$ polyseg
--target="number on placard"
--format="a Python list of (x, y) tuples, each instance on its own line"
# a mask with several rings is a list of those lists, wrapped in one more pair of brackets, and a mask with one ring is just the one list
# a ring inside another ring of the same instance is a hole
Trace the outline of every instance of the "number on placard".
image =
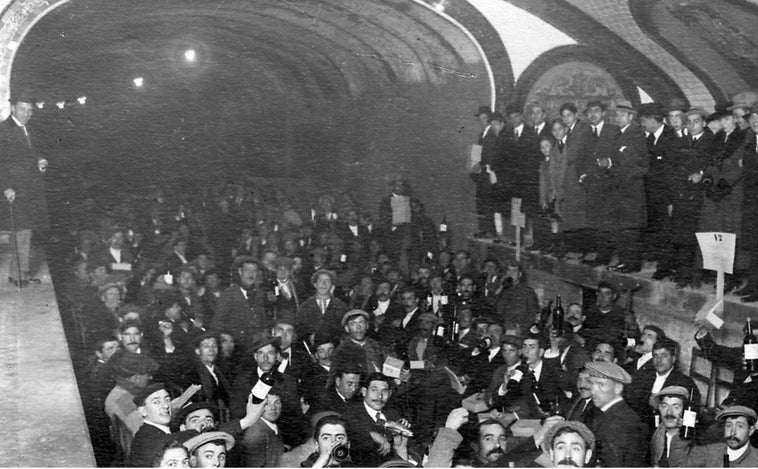
[(714, 233), (714, 236), (715, 240), (720, 242), (723, 241), (721, 233)]

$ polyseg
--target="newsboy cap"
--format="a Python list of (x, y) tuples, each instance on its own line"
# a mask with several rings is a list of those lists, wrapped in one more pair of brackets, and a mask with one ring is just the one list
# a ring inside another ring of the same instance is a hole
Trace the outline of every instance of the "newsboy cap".
[(594, 450), (595, 442), (595, 437), (593, 433), (586, 425), (579, 421), (575, 421), (567, 420), (568, 421), (563, 421), (557, 424), (550, 429), (545, 436), (543, 444), (543, 450), (548, 451), (552, 449), (553, 441), (558, 433), (562, 430), (566, 429), (570, 429), (579, 434), (583, 438), (587, 445), (585, 449), (590, 449)]
[(625, 385), (631, 384), (632, 380), (631, 376), (620, 366), (616, 364), (604, 361), (594, 361), (586, 363), (586, 368), (590, 375), (589, 376), (609, 379)]
[(344, 327), (349, 321), (351, 319), (356, 316), (362, 316), (368, 321), (371, 319), (368, 313), (362, 310), (358, 309), (353, 309), (346, 312), (343, 316), (341, 320), (341, 325)]
[(758, 416), (754, 410), (746, 406), (739, 405), (735, 406), (731, 406), (724, 409), (716, 415), (717, 420), (724, 420), (729, 417), (735, 417), (744, 416), (747, 420), (750, 425), (754, 425), (758, 419)]
[(224, 441), (226, 451), (230, 450), (234, 447), (235, 441), (231, 435), (222, 431), (206, 431), (208, 432), (203, 432), (186, 440), (183, 444), (190, 454), (200, 447), (210, 442), (220, 440)]
[(650, 404), (654, 407), (658, 407), (663, 398), (672, 396), (681, 398), (685, 404), (689, 401), (689, 391), (685, 387), (672, 385), (663, 388), (659, 393), (653, 394), (650, 398)]

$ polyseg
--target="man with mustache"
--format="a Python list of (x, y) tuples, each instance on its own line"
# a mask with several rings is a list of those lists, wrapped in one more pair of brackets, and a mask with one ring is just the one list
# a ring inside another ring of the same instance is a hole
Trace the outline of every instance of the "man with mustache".
[(676, 439), (672, 441), (669, 456), (670, 467), (758, 467), (758, 450), (750, 444), (750, 437), (755, 430), (755, 423), (758, 418), (755, 411), (745, 406), (732, 406), (724, 409), (717, 416), (717, 420), (724, 422), (724, 442), (711, 444), (703, 446), (690, 446), (690, 441)]
[(681, 386), (667, 386), (651, 398), (652, 402), (659, 410), (661, 422), (653, 434), (651, 441), (651, 465), (655, 467), (669, 467), (669, 462), (670, 450), (673, 440), (679, 440), (679, 430), (682, 425), (683, 412), (688, 403), (689, 397), (687, 389)]
[(594, 404), (592, 399), (590, 373), (585, 367), (578, 373), (577, 382), (578, 398), (569, 406), (569, 410), (566, 416), (568, 420), (574, 421), (578, 421), (592, 428), (595, 420), (599, 415), (600, 411)]
[(580, 422), (572, 421), (565, 421), (557, 424), (546, 434), (543, 445), (555, 467), (583, 467), (590, 462), (594, 450), (595, 442), (595, 438), (593, 434), (587, 426)]

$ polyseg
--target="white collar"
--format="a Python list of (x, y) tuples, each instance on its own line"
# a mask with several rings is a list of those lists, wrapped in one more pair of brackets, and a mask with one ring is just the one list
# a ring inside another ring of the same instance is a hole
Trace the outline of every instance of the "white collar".
[(746, 453), (750, 446), (749, 442), (746, 444), (741, 448), (736, 450), (733, 450), (728, 447), (727, 448), (727, 452), (730, 461), (736, 461)]
[(493, 349), (489, 349), (488, 354), (488, 360), (491, 361), (500, 353), (501, 349), (501, 348), (499, 345), (498, 347)]
[(534, 374), (536, 380), (539, 381), (539, 379), (541, 375), (541, 371), (543, 367), (543, 360), (540, 359), (538, 363), (534, 367), (530, 366), (531, 369)]
[(600, 409), (602, 412), (606, 412), (611, 407), (617, 403), (623, 401), (623, 399), (620, 395), (606, 404)]
[(383, 418), (385, 416), (382, 411), (378, 411), (370, 407), (364, 400), (363, 403), (364, 407), (369, 415), (376, 424), (377, 418), (377, 412), (379, 412)]
[(152, 426), (159, 429), (164, 432), (164, 433), (169, 434), (171, 433), (170, 429), (168, 426), (145, 420), (144, 423)]
[(16, 124), (17, 124), (17, 126), (23, 129), (25, 128), (25, 125), (21, 124), (19, 120), (12, 114), (11, 115), (11, 116)]
[(637, 366), (638, 370), (640, 368), (651, 359), (652, 359), (652, 352), (648, 352), (644, 354), (637, 360)]
[(601, 121), (601, 122), (596, 125), (593, 125), (593, 128), (598, 130), (597, 131), (598, 135), (602, 133), (602, 131), (604, 124), (604, 120)]
[(274, 433), (278, 435), (279, 431), (277, 424), (269, 421), (263, 417), (261, 417), (261, 421), (271, 429)]

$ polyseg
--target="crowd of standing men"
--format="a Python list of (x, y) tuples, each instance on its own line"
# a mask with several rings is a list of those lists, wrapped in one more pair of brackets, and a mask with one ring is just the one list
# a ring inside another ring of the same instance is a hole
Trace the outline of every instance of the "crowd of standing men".
[(702, 271), (695, 232), (725, 232), (737, 234), (737, 272), (727, 278), (726, 291), (735, 290), (747, 302), (758, 301), (758, 284), (755, 277), (758, 243), (755, 237), (758, 208), (758, 108), (755, 93), (744, 92), (712, 113), (700, 108), (689, 108), (681, 99), (674, 99), (666, 106), (654, 102), (634, 107), (628, 100), (618, 99), (613, 104), (590, 99), (581, 115), (571, 101), (560, 106), (560, 116), (549, 120), (544, 105), (505, 106), (505, 114), (483, 107), (479, 109), (481, 158), (470, 170), (476, 184), (480, 234), (487, 236), (494, 235), (494, 212), (509, 214), (511, 197), (519, 197), (534, 234), (534, 249), (564, 257), (568, 252), (582, 253), (584, 262), (594, 266), (610, 264), (615, 254), (619, 261), (607, 268), (624, 273), (641, 271), (644, 260), (657, 260), (656, 280), (671, 279), (679, 286), (699, 286), (707, 278)]

